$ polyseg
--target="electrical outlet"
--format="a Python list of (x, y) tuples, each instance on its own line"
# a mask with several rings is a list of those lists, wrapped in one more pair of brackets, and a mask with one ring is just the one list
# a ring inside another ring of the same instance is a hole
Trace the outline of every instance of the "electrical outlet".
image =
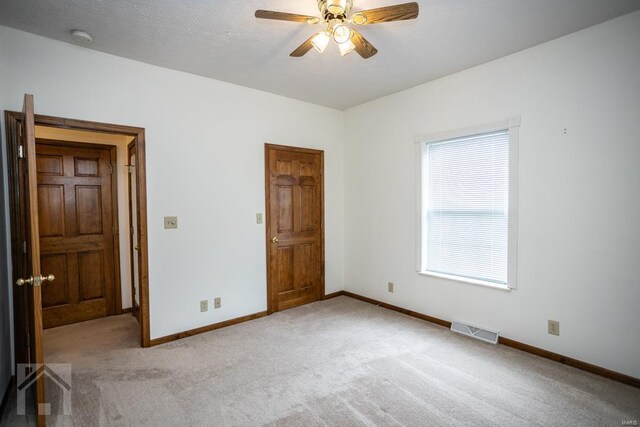
[(201, 312), (205, 312), (208, 311), (208, 300), (203, 300), (201, 301), (200, 302), (200, 310)]
[(559, 336), (559, 321), (552, 320), (548, 320), (548, 332), (549, 334)]
[(214, 309), (222, 308), (221, 307), (221, 299), (222, 298), (218, 297), (214, 299)]
[(394, 286), (395, 286), (393, 282), (388, 282), (388, 291), (389, 293), (393, 293), (394, 291)]

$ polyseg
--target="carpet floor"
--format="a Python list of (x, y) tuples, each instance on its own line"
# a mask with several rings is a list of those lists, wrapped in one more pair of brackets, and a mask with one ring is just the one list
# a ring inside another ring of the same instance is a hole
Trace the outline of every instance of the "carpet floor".
[[(138, 348), (137, 322), (128, 314), (52, 329), (45, 332), (46, 359), (50, 363), (72, 363), (72, 416), (50, 416), (48, 424), (64, 426), (204, 425), (342, 426), (402, 425), (411, 426), (468, 425), (479, 426), (549, 425), (558, 426), (620, 426), (625, 421), (640, 420), (640, 390), (504, 346), (494, 346), (451, 333), (448, 329), (346, 297), (340, 297), (281, 312), (267, 317), (147, 349)], [(61, 400), (51, 383), (47, 388), (54, 413), (61, 410)], [(2, 423), (25, 424), (27, 419), (10, 414)]]

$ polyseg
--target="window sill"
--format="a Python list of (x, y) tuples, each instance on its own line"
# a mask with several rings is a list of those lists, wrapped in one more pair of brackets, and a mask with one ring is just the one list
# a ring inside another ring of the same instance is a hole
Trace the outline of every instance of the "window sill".
[(512, 290), (508, 285), (504, 285), (485, 281), (468, 278), (457, 276), (445, 274), (426, 271), (419, 271), (418, 274), (428, 276), (440, 278), (454, 281), (458, 282), (467, 283), (499, 290), (508, 291)]

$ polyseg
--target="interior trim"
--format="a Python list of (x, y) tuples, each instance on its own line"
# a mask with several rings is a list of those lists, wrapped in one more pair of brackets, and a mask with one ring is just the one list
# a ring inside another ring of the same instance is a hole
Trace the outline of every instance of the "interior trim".
[[(169, 342), (214, 330), (248, 321), (267, 316), (268, 312), (266, 311), (260, 312), (212, 324), (178, 333), (154, 339), (151, 340), (151, 346), (160, 345)], [(325, 295), (321, 300), (327, 300), (344, 295), (344, 291), (338, 291)]]
[[(149, 277), (148, 256), (147, 194), (146, 183), (146, 155), (145, 128), (57, 117), (35, 114), (35, 125), (39, 125), (64, 129), (74, 129), (132, 136), (136, 145), (136, 156), (137, 160), (136, 169), (137, 181), (139, 242), (140, 254), (139, 274), (140, 280), (140, 339), (142, 347), (150, 347)], [(17, 144), (16, 139), (12, 137), (12, 132), (16, 132), (17, 125), (22, 119), (22, 112), (5, 111), (7, 158), (7, 165), (9, 169), (10, 207), (12, 223), (12, 250), (15, 254), (19, 249), (14, 247), (22, 239), (15, 220), (15, 214), (19, 211), (18, 200), (18, 171)]]
[(158, 338), (152, 339), (150, 342), (150, 346), (155, 346), (167, 343), (173, 341), (208, 332), (218, 329), (256, 319), (267, 316), (267, 311), (262, 311), (251, 314), (208, 325), (173, 334)]
[[(499, 338), (499, 344), (514, 348), (528, 353), (574, 367), (593, 374), (635, 387), (640, 388), (640, 379), (595, 365), (537, 347), (501, 336)], [(343, 295), (407, 315), (446, 327), (450, 328), (451, 322), (390, 304), (360, 295), (347, 291), (341, 291)]]
[(340, 290), (342, 291), (337, 291), (329, 294), (325, 294), (323, 298), (323, 300), (327, 300), (330, 299), (344, 295), (344, 292), (346, 291)]

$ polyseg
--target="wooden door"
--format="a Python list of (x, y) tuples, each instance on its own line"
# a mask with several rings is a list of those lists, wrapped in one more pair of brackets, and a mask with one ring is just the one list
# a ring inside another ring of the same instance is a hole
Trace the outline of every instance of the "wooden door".
[(116, 314), (116, 271), (114, 259), (114, 209), (112, 195), (112, 178), (111, 149), (107, 147), (80, 147), (61, 142), (38, 139), (36, 147), (38, 205), (41, 253), (41, 263), (44, 270), (55, 275), (56, 281), (42, 290), (44, 329)]
[(268, 309), (269, 313), (297, 306), (322, 299), (324, 295), (324, 228), (323, 151), (280, 146), (265, 144), (266, 201), (267, 273)]
[[(16, 361), (18, 368), (27, 370), (40, 369), (44, 363), (43, 341), (42, 304), (41, 285), (49, 286), (48, 280), (43, 280), (40, 262), (37, 178), (36, 167), (36, 152), (33, 95), (25, 95), (24, 99), (22, 127), (21, 132), (22, 138), (21, 145), (23, 152), (24, 161), (20, 167), (22, 171), (22, 178), (19, 184), (24, 195), (20, 209), (21, 216), (20, 221), (24, 228), (25, 241), (23, 254), (18, 255), (25, 261), (20, 272), (23, 276), (17, 282), (14, 288), (17, 311), (16, 318), (17, 324), (16, 333), (21, 336), (16, 337), (16, 342), (27, 344), (17, 346)], [(38, 426), (44, 426), (46, 406), (45, 401), (45, 375), (39, 375), (29, 390), (34, 392), (34, 402)], [(26, 369), (22, 364), (31, 364)]]

